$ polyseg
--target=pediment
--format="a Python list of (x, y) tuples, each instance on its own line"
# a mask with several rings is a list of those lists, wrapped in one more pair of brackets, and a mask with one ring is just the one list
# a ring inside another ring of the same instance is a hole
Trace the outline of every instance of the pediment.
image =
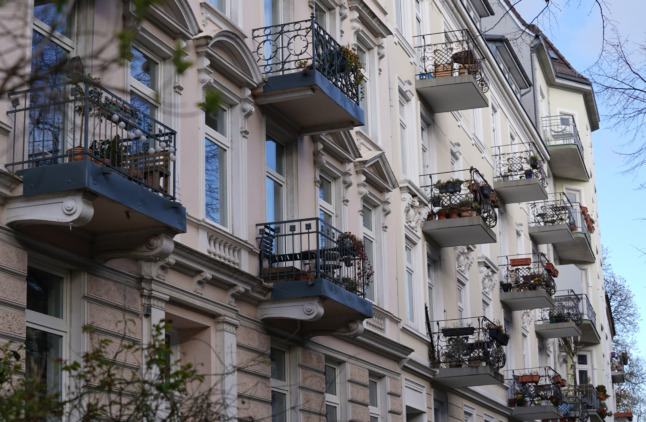
[(168, 0), (160, 5), (151, 6), (146, 18), (171, 35), (176, 38), (191, 39), (201, 31), (197, 20), (187, 0)]
[(349, 131), (338, 131), (340, 132), (328, 133), (317, 136), (323, 145), (325, 152), (330, 155), (343, 162), (352, 162), (361, 156), (357, 144)]
[(372, 186), (381, 192), (391, 191), (398, 187), (398, 183), (384, 152), (372, 151), (367, 151), (362, 153), (362, 157), (355, 161), (355, 167), (358, 172), (362, 172), (366, 179), (366, 183)]
[(232, 31), (226, 30), (218, 32), (214, 37), (203, 37), (201, 40), (204, 47), (198, 47), (198, 53), (204, 53), (210, 62), (210, 67), (227, 77), (237, 84), (253, 89), (259, 85), (262, 81), (262, 75), (255, 60), (251, 52), (239, 35)]

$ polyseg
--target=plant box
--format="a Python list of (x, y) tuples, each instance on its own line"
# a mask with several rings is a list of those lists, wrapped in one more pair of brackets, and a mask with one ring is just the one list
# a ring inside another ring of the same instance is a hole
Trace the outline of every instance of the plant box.
[(520, 375), (518, 379), (520, 384), (537, 383), (539, 382), (540, 378), (541, 377), (537, 374), (533, 374), (529, 375)]
[(475, 327), (456, 327), (454, 328), (443, 328), (442, 330), (442, 334), (446, 337), (466, 336), (473, 335), (475, 331)]
[(526, 266), (531, 265), (531, 258), (515, 258), (509, 260), (511, 266)]

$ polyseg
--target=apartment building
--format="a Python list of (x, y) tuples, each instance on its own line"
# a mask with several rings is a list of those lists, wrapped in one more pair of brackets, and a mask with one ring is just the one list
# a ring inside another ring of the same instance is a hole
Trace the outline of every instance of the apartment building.
[[(0, 100), (0, 133), (3, 143), (0, 309), (0, 338), (27, 343), (27, 354), (50, 388), (60, 388), (67, 382), (52, 363), (57, 358), (76, 360), (94, 344), (83, 326), (91, 326), (98, 337), (146, 343), (156, 323), (171, 322), (167, 337), (177, 357), (202, 365), (224, 403), (223, 419), (289, 421), (500, 421), (574, 418), (603, 420), (602, 404), (592, 385), (611, 386), (623, 378), (611, 348), (612, 322), (603, 289), (591, 132), (600, 126), (592, 88), (538, 28), (526, 24), (504, 0), (170, 0), (152, 7), (141, 22), (131, 2), (79, 0), (61, 13), (51, 1), (7, 2), (0, 11), (28, 43), (14, 58), (28, 57), (29, 83)], [(128, 61), (121, 64), (113, 34), (128, 28), (136, 33)], [(183, 46), (192, 66), (182, 73), (174, 66), (176, 45)], [(219, 110), (206, 112), (198, 105), (218, 93)], [(615, 412), (612, 397), (603, 405)]]

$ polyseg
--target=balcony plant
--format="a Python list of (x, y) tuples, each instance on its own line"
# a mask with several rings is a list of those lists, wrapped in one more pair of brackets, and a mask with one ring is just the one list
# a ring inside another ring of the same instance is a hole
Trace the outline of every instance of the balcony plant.
[(475, 327), (469, 326), (465, 326), (459, 327), (458, 325), (454, 327), (448, 327), (442, 328), (442, 335), (446, 337), (454, 337), (469, 336), (475, 334)]
[[(452, 368), (460, 367), (467, 362), (465, 357), (468, 355), (468, 344), (467, 337), (455, 336), (448, 339), (446, 348), (442, 358), (444, 362), (448, 364)], [(475, 327), (461, 327), (464, 328), (472, 328), (475, 332)]]
[(363, 281), (365, 289), (373, 282), (374, 270), (369, 258), (365, 251), (364, 244), (357, 236), (350, 232), (345, 232), (340, 239), (340, 244), (344, 246), (343, 250), (351, 251), (355, 256), (343, 256), (342, 259), (346, 266), (351, 266), (353, 261), (357, 262), (356, 280), (358, 282)]
[(532, 383), (537, 384), (540, 380), (540, 375), (536, 373), (531, 373), (533, 374), (524, 374), (519, 376), (517, 381), (521, 384), (527, 384)]
[(347, 72), (354, 76), (354, 83), (357, 85), (362, 85), (365, 79), (365, 76), (362, 70), (363, 65), (358, 54), (348, 47), (341, 46), (342, 63), (340, 67), (342, 72)]
[(90, 149), (93, 155), (104, 160), (106, 163), (110, 163), (117, 167), (121, 167), (121, 162), (125, 152), (125, 148), (119, 135), (115, 135), (113, 138), (104, 140), (96, 140), (92, 142)]
[(537, 169), (538, 167), (538, 159), (536, 155), (531, 155), (529, 158), (529, 164), (532, 169)]
[(468, 199), (464, 199), (458, 203), (459, 213), (460, 211), (460, 217), (471, 217), (475, 216), (476, 213), (473, 207), (474, 203), (472, 200)]

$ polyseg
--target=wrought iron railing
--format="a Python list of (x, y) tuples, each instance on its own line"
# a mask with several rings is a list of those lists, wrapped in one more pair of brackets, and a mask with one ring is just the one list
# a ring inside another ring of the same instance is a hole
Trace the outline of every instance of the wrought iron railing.
[(580, 294), (579, 297), (580, 310), (582, 317), (582, 319), (586, 319), (591, 321), (596, 328), (596, 313), (593, 307), (591, 302), (586, 294)]
[(508, 406), (513, 407), (519, 407), (538, 406), (551, 404), (557, 407), (563, 403), (563, 399), (561, 377), (555, 370), (550, 367), (543, 367), (539, 368), (534, 368), (518, 370), (510, 370), (506, 371), (506, 383), (508, 386)]
[(260, 275), (266, 283), (274, 283), (291, 281), (324, 279), (363, 297), (373, 274), (372, 268), (363, 249), (363, 244), (352, 234), (342, 232), (319, 218), (303, 219), (257, 224), (260, 253)]
[(628, 365), (629, 357), (628, 352), (624, 351), (625, 352), (611, 352), (611, 367), (612, 371), (625, 372), (624, 365)]
[(506, 357), (503, 347), (507, 345), (510, 336), (504, 331), (502, 326), (497, 324), (482, 316), (469, 318), (435, 321), (430, 321), (431, 339), (431, 359), (434, 366), (449, 368), (458, 367), (476, 367), (485, 365), (491, 367), (497, 371), (505, 365)]
[(414, 37), (415, 47), (418, 61), (417, 74), (418, 79), (425, 79), (456, 76), (466, 74), (473, 75), (483, 92), (488, 92), (489, 84), (483, 69), (482, 63), (484, 55), (467, 29), (422, 35)]
[(7, 112), (11, 116), (13, 127), (13, 136), (8, 157), (12, 161), (4, 165), (9, 171), (18, 172), (31, 168), (61, 164), (71, 161), (90, 160), (164, 197), (174, 200), (177, 181), (175, 168), (176, 132), (90, 79), (38, 87), (9, 93), (12, 109)]
[(554, 294), (556, 289), (554, 277), (558, 275), (558, 272), (552, 263), (548, 261), (545, 255), (541, 253), (533, 256), (527, 255), (506, 256), (500, 266), (501, 282), (501, 289), (505, 292), (515, 292), (536, 290), (542, 288), (550, 295)]
[(478, 215), (492, 228), (497, 224), (497, 215), (491, 201), (495, 193), (489, 184), (478, 170), (472, 167), (468, 170), (460, 170), (424, 175), (420, 176), (430, 184), (420, 186), (422, 190), (429, 199), (429, 212), (432, 216), (437, 215), (438, 219)]
[(574, 389), (574, 393), (580, 397), (583, 406), (583, 410), (592, 411), (597, 411), (601, 406), (601, 401), (598, 397), (596, 388), (590, 384), (585, 384), (583, 385), (578, 385), (571, 387)]
[(553, 307), (540, 310), (538, 321), (553, 323), (572, 321), (579, 325), (582, 322), (583, 316), (581, 295), (578, 295), (571, 290), (560, 290), (562, 291), (557, 291), (553, 298), (555, 304)]
[(546, 116), (542, 118), (542, 128), (544, 140), (548, 146), (573, 144), (577, 146), (581, 155), (583, 155), (583, 148), (575, 122), (574, 117), (570, 115), (559, 115), (555, 116)]
[(573, 205), (564, 193), (560, 192), (550, 195), (548, 200), (532, 202), (529, 204), (530, 214), (529, 227), (537, 227), (563, 224), (567, 225), (570, 229), (576, 228), (575, 209)]
[(569, 386), (562, 388), (563, 402), (559, 407), (559, 410), (561, 410), (563, 417), (561, 421), (565, 420), (567, 422), (586, 422), (589, 418), (589, 416), (586, 405), (584, 403), (584, 397), (580, 395), (576, 386)]
[(594, 224), (590, 225), (589, 222), (591, 221), (586, 207), (577, 202), (572, 202), (572, 207), (571, 214), (573, 218), (571, 224), (571, 228), (573, 232), (579, 232), (585, 234), (589, 241), (590, 231), (594, 230)]
[(360, 81), (360, 73), (357, 67), (352, 65), (346, 50), (328, 33), (318, 24), (313, 15), (310, 19), (254, 29), (251, 34), (256, 46), (254, 53), (262, 73), (269, 75), (279, 75), (310, 70), (316, 70), (320, 72), (347, 96), (359, 105)]
[(493, 155), (495, 163), (496, 171), (495, 177), (504, 181), (509, 180), (516, 180), (536, 178), (543, 187), (547, 187), (548, 182), (544, 168), (544, 161), (537, 157), (536, 153), (529, 150), (502, 153), (502, 148), (511, 149), (512, 145), (497, 147), (497, 152)]

